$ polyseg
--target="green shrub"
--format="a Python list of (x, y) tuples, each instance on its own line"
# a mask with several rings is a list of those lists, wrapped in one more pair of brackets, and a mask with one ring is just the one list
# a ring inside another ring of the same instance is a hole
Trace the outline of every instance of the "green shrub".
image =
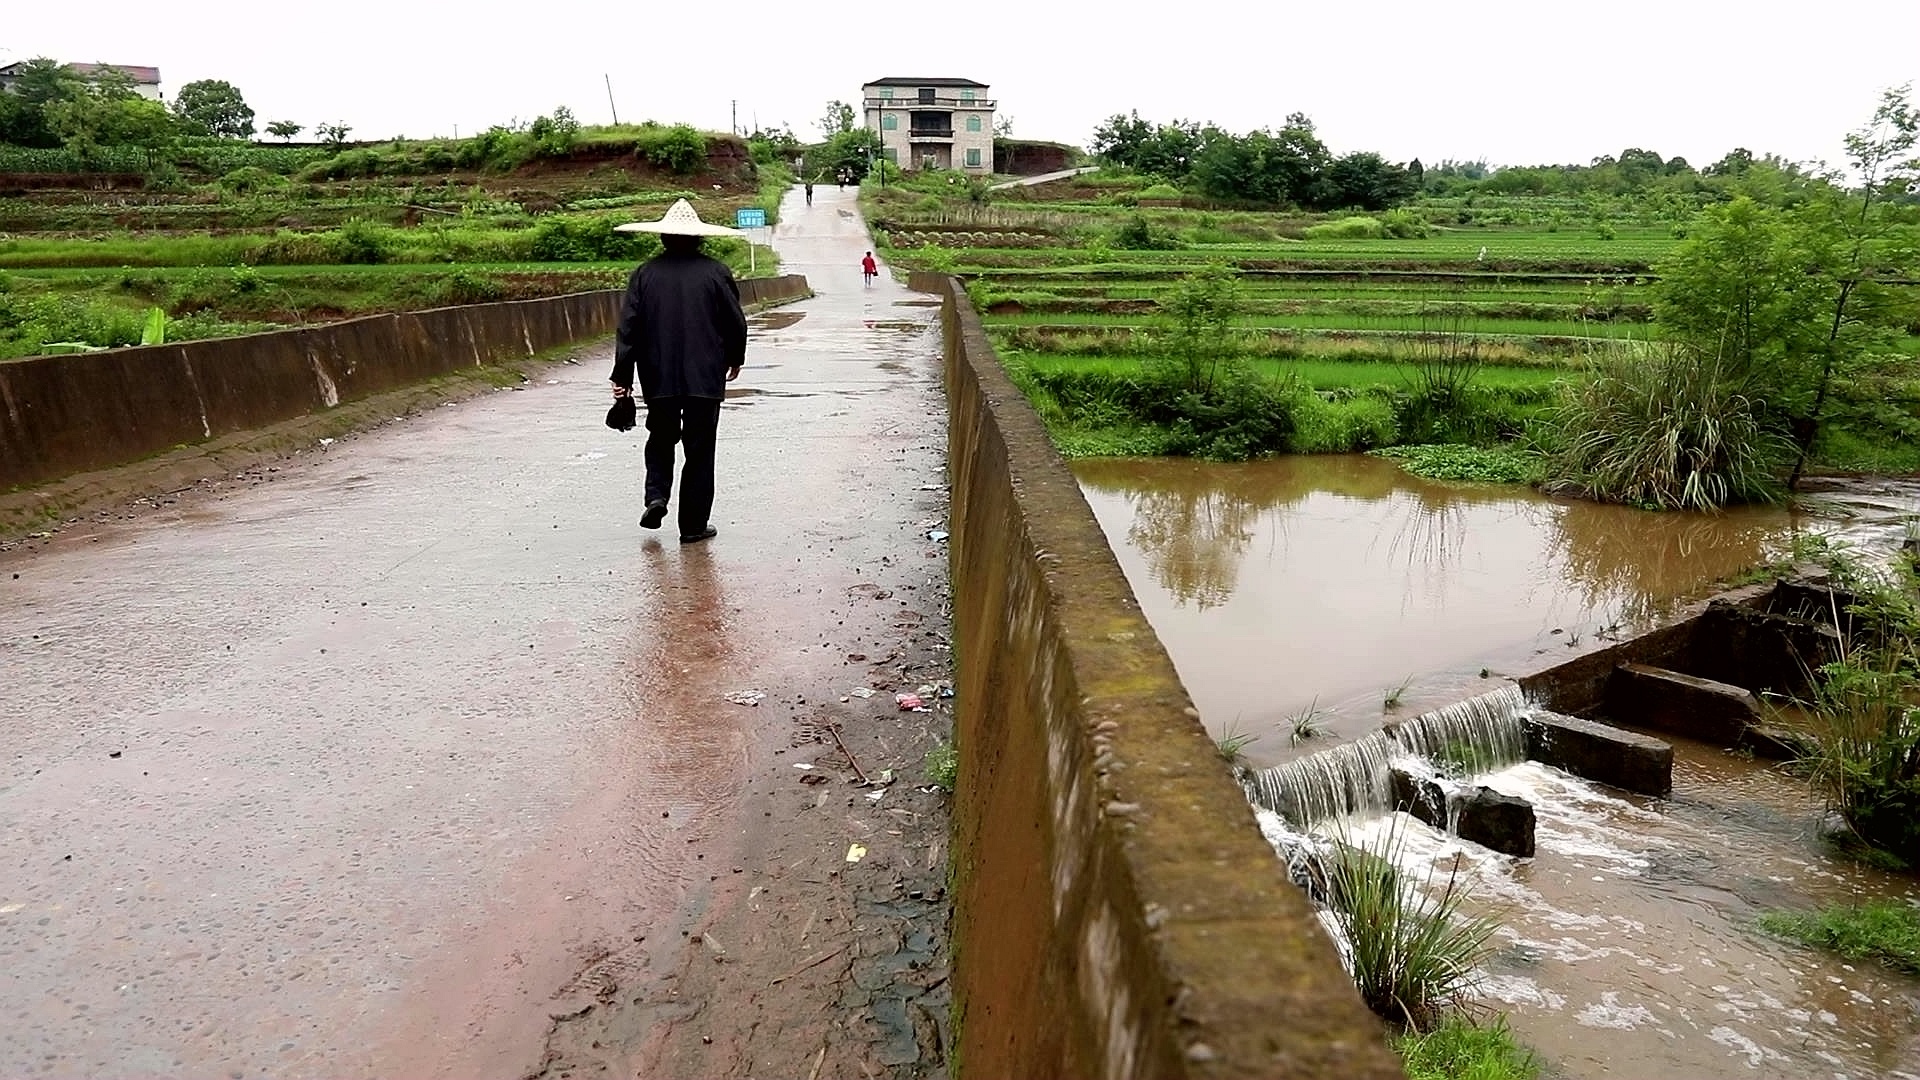
[(1430, 233), (1430, 225), (1425, 217), (1408, 208), (1396, 208), (1387, 211), (1380, 217), (1380, 223), (1385, 236), (1400, 239), (1417, 239), (1427, 237)]
[(1308, 227), (1304, 232), (1305, 239), (1312, 240), (1380, 239), (1387, 235), (1380, 219), (1366, 216), (1353, 216)]
[(1156, 183), (1140, 191), (1137, 197), (1141, 199), (1158, 200), (1172, 200), (1182, 198), (1182, 193), (1178, 188), (1166, 183)]
[(555, 262), (620, 261), (638, 262), (659, 252), (661, 242), (656, 234), (616, 232), (611, 219), (583, 216), (556, 215), (542, 219), (533, 231), (528, 257), (538, 261)]
[(398, 244), (393, 230), (362, 219), (355, 218), (346, 223), (338, 232), (339, 263), (372, 265), (388, 262)]
[(483, 274), (465, 269), (460, 269), (447, 276), (435, 279), (429, 286), (427, 292), (429, 302), (439, 305), (462, 305), (492, 302), (500, 300), (504, 294), (504, 289), (498, 280)]
[(1131, 216), (1113, 231), (1111, 242), (1113, 247), (1122, 250), (1173, 250), (1182, 246), (1179, 240), (1166, 230), (1151, 225), (1144, 216), (1136, 214)]
[(678, 174), (690, 174), (698, 171), (707, 164), (707, 146), (705, 137), (696, 129), (684, 123), (670, 127), (655, 125), (644, 126), (635, 143), (636, 155), (651, 164)]
[(264, 191), (283, 189), (289, 184), (286, 178), (255, 166), (246, 166), (229, 172), (219, 178), (218, 184), (222, 190), (234, 195), (249, 195)]
[(329, 159), (313, 163), (304, 168), (296, 175), (296, 179), (306, 182), (376, 177), (386, 169), (387, 161), (379, 152), (363, 148), (343, 151)]

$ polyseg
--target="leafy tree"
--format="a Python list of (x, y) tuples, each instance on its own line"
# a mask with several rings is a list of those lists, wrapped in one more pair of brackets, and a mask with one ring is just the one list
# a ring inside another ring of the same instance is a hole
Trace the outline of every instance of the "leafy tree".
[(11, 92), (0, 94), (0, 140), (17, 145), (41, 148), (54, 148), (63, 145), (63, 140), (48, 118), (46, 108), (76, 98), (86, 91), (87, 83), (57, 60), (42, 57), (26, 61), (16, 75)]
[(1354, 152), (1334, 160), (1326, 169), (1320, 195), (1321, 202), (1328, 208), (1354, 207), (1371, 211), (1384, 210), (1410, 199), (1418, 191), (1419, 182), (1411, 170), (1385, 161), (1379, 154), (1371, 152)]
[[(538, 153), (547, 156), (561, 156), (571, 151), (578, 138), (580, 125), (568, 107), (560, 106), (549, 116), (536, 117), (529, 126), (527, 134), (531, 138)], [(701, 146), (704, 153), (704, 139)]]
[(271, 121), (266, 127), (268, 133), (285, 141), (290, 142), (292, 138), (305, 129), (301, 124), (287, 120)]
[(153, 167), (153, 154), (176, 134), (173, 119), (163, 105), (132, 93), (130, 80), (120, 77), (90, 80), (81, 92), (70, 98), (49, 103), (44, 110), (47, 123), (60, 138), (64, 146), (85, 161), (92, 162), (101, 148), (111, 146), (136, 146), (148, 151), (148, 168)]
[(352, 128), (342, 123), (316, 125), (315, 131), (329, 147), (337, 148), (343, 145)]
[[(1764, 202), (1747, 194), (1702, 212), (1685, 240), (1661, 266), (1655, 313), (1669, 336), (1718, 366), (1751, 397), (1764, 403), (1763, 418), (1771, 435), (1790, 435), (1796, 448), (1790, 482), (1797, 481), (1834, 408), (1835, 386), (1871, 380), (1886, 366), (1903, 362), (1897, 338), (1909, 316), (1894, 285), (1920, 273), (1920, 225), (1885, 197), (1920, 172), (1912, 153), (1920, 139), (1920, 119), (1904, 87), (1886, 92), (1870, 123), (1847, 137), (1848, 157), (1863, 185), (1852, 193), (1825, 182), (1781, 184), (1769, 193), (1790, 196)], [(1792, 175), (1767, 163), (1731, 155), (1713, 168), (1724, 173), (1740, 169), (1741, 183)]]
[(1746, 172), (1755, 163), (1752, 152), (1744, 148), (1736, 148), (1706, 170), (1708, 175), (1717, 176), (1737, 176)]
[(1110, 163), (1159, 176), (1178, 183), (1188, 176), (1202, 148), (1205, 133), (1198, 123), (1177, 120), (1171, 124), (1162, 125), (1143, 121), (1135, 111), (1126, 116), (1116, 114), (1095, 131), (1092, 144), (1095, 155)]
[(1174, 322), (1170, 345), (1173, 384), (1183, 391), (1200, 394), (1210, 393), (1233, 358), (1234, 321), (1242, 309), (1239, 271), (1218, 263), (1200, 267), (1179, 281), (1160, 304)]
[(1819, 432), (1837, 373), (1856, 365), (1873, 345), (1874, 329), (1884, 329), (1887, 317), (1897, 318), (1894, 299), (1876, 279), (1909, 275), (1920, 268), (1920, 231), (1909, 221), (1893, 217), (1880, 197), (1920, 176), (1920, 157), (1913, 152), (1920, 141), (1920, 114), (1910, 102), (1911, 84), (1886, 91), (1868, 124), (1846, 136), (1847, 157), (1863, 181), (1856, 211), (1833, 215), (1828, 224), (1841, 254), (1831, 286), (1831, 317), (1821, 355), (1812, 410), (1798, 429), (1799, 453), (1789, 482), (1798, 482)]
[(239, 90), (229, 82), (222, 80), (197, 80), (186, 84), (178, 90), (173, 107), (184, 129), (192, 133), (238, 139), (250, 138), (254, 132), (254, 110), (246, 104)]
[(851, 105), (836, 99), (828, 102), (821, 118), (818, 123), (824, 135), (830, 140), (837, 135), (853, 131), (856, 123), (856, 111)]
[(857, 181), (865, 178), (874, 160), (880, 157), (883, 149), (879, 134), (867, 128), (854, 128), (835, 134), (824, 143), (807, 150), (803, 171), (805, 175), (833, 177), (845, 170)]

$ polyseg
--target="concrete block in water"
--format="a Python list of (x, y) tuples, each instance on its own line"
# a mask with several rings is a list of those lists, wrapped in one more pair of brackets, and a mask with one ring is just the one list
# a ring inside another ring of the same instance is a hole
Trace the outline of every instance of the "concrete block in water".
[(1742, 687), (1643, 664), (1625, 663), (1615, 669), (1606, 687), (1606, 715), (1616, 720), (1725, 746), (1742, 743), (1749, 728), (1760, 723), (1759, 702), (1752, 692)]
[(1535, 813), (1532, 805), (1523, 799), (1503, 794), (1482, 785), (1462, 802), (1455, 830), (1460, 837), (1504, 854), (1520, 857), (1532, 857), (1535, 852)]
[(1607, 725), (1537, 709), (1525, 718), (1528, 757), (1538, 762), (1566, 770), (1574, 775), (1642, 794), (1665, 795), (1672, 791), (1672, 745), (1660, 740)]

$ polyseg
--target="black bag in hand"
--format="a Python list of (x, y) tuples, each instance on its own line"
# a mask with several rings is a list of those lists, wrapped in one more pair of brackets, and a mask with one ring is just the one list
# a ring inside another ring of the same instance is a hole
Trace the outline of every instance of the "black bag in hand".
[(628, 394), (615, 400), (606, 417), (607, 426), (617, 431), (629, 431), (637, 425), (637, 407), (632, 396)]

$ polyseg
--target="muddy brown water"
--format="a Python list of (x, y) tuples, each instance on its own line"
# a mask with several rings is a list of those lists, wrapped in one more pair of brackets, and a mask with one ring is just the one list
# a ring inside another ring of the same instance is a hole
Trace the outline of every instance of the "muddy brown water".
[[(1323, 739), (1291, 743), (1292, 717), (1317, 709), (1327, 738), (1353, 737), (1375, 729), (1384, 718), (1418, 712), (1487, 689), (1492, 679), (1603, 645), (1726, 577), (1784, 552), (1812, 518), (1780, 508), (1746, 508), (1714, 516), (1663, 514), (1543, 496), (1523, 487), (1434, 483), (1415, 478), (1390, 461), (1359, 455), (1288, 457), (1233, 465), (1174, 459), (1088, 460), (1074, 470), (1137, 596), (1210, 728), (1258, 736), (1245, 750), (1253, 764), (1270, 764), (1321, 748)], [(1388, 693), (1410, 679), (1396, 709), (1385, 708)]]
[[(1893, 514), (1912, 514), (1912, 490), (1828, 493), (1815, 510), (1753, 509), (1713, 516), (1660, 514), (1545, 497), (1521, 488), (1427, 483), (1378, 458), (1312, 456), (1229, 466), (1169, 459), (1077, 462), (1076, 474), (1140, 600), (1211, 729), (1258, 736), (1245, 750), (1256, 765), (1289, 759), (1498, 684), (1501, 672), (1531, 669), (1609, 643), (1726, 577), (1786, 551), (1797, 531), (1851, 527), (1884, 540)], [(1478, 994), (1480, 1005), (1508, 1012), (1513, 1030), (1561, 1077), (1920, 1077), (1920, 981), (1773, 939), (1754, 928), (1759, 913), (1886, 896), (1920, 902), (1913, 876), (1888, 875), (1833, 856), (1813, 835), (1821, 806), (1805, 785), (1776, 768), (1676, 740), (1675, 792), (1667, 799), (1633, 798), (1527, 762), (1478, 781), (1533, 801), (1539, 816), (1537, 857), (1515, 861), (1437, 833), (1403, 815), (1346, 826), (1359, 839), (1395, 830), (1400, 863), (1420, 875), (1460, 865), (1476, 910), (1502, 924)], [(1294, 744), (1289, 718), (1308, 708), (1329, 709), (1323, 735)], [(1387, 691), (1410, 679), (1397, 710), (1384, 707)]]

